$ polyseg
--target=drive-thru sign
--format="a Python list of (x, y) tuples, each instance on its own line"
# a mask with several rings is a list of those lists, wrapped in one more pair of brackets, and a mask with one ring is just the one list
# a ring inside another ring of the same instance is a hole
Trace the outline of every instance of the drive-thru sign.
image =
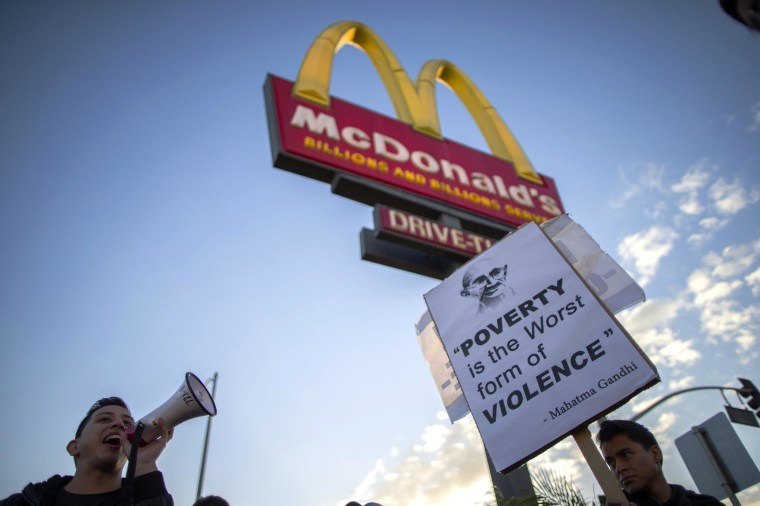
[(635, 395), (658, 381), (657, 371), (615, 318), (599, 300), (536, 224), (532, 223), (522, 227), (467, 263), (426, 295), (425, 299), (487, 449), (497, 469), (505, 473), (514, 469), (579, 428), (622, 405)]

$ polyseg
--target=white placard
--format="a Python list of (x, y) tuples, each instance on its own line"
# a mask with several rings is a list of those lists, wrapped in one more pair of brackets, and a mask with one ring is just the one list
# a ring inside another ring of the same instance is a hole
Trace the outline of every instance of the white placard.
[(522, 227), (467, 263), (424, 297), (487, 449), (497, 469), (506, 472), (522, 464), (576, 429), (627, 401), (632, 396), (659, 381), (656, 369), (537, 226), (532, 223)]

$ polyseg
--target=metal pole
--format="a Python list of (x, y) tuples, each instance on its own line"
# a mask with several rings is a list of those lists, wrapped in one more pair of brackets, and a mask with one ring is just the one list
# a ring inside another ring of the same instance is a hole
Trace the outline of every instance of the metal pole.
[(732, 390), (740, 393), (740, 389), (732, 387), (712, 386), (704, 386), (702, 387), (693, 387), (679, 390), (671, 393), (661, 398), (657, 401), (647, 407), (647, 408), (630, 418), (631, 421), (635, 421), (642, 417), (659, 405), (669, 399), (675, 396), (688, 392), (700, 390), (719, 390), (722, 392), (725, 390)]
[[(207, 420), (207, 424), (205, 434), (201, 466), (197, 490), (196, 500), (201, 497), (203, 484), (205, 473), (205, 469), (207, 454), (212, 417), (208, 415)], [(212, 392), (211, 394), (212, 398), (216, 398), (216, 391), (218, 374), (216, 371), (213, 377), (209, 380), (213, 382)]]
[(692, 431), (702, 446), (709, 461), (720, 480), (722, 486), (726, 492), (728, 498), (733, 506), (742, 506), (734, 492), (732, 484), (718, 458), (713, 450), (712, 446), (705, 433), (704, 429), (697, 427), (692, 427)]

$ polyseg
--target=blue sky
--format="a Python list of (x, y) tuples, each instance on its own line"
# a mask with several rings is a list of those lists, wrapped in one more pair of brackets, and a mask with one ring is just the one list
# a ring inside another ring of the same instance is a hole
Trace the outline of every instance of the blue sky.
[[(0, 393), (6, 415), (0, 422), (0, 498), (53, 474), (74, 470), (64, 448), (91, 401), (106, 395), (124, 396), (138, 417), (162, 403), (189, 370), (206, 379), (218, 371), (218, 417), (214, 418), (204, 491), (225, 496), (234, 504), (344, 504), (349, 499), (395, 505), (480, 504), (489, 486), (482, 447), (471, 419), (449, 425), (415, 338), (414, 324), (425, 309), (423, 296), (437, 281), (359, 260), (359, 231), (372, 225), (372, 208), (330, 194), (328, 186), (272, 167), (262, 89), (267, 72), (293, 80), (309, 44), (332, 22), (352, 19), (369, 25), (385, 40), (412, 77), (429, 58), (449, 59), (472, 77), (512, 130), (538, 171), (554, 177), (567, 211), (644, 286), (648, 301), (619, 317), (658, 368), (663, 382), (619, 410), (624, 417), (674, 388), (704, 385), (738, 385), (737, 375), (759, 381), (760, 201), (760, 38), (725, 15), (716, 2), (516, 2), (292, 2), (268, 5), (252, 2), (71, 2), (48, 4), (8, 0), (0, 4), (0, 238)], [(689, 393), (642, 418), (664, 441), (668, 478), (694, 487), (671, 440), (723, 409), (719, 393)], [(178, 504), (191, 504), (196, 490), (205, 423), (196, 419), (180, 426), (159, 464)], [(366, 56), (348, 46), (335, 58), (331, 94), (391, 116), (391, 102)], [(438, 87), (443, 135), (486, 151), (478, 129), (452, 93)], [(574, 477), (588, 496), (598, 491), (570, 441), (562, 443), (531, 464), (553, 466)], [(735, 427), (755, 461), (760, 455), (760, 430)], [(745, 502), (760, 495), (744, 492)]]

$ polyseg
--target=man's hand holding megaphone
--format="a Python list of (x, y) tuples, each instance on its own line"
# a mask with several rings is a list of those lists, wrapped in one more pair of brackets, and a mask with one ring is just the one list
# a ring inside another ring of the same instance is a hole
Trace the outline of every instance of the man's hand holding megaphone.
[[(167, 443), (172, 438), (174, 430), (168, 428), (163, 418), (158, 418), (158, 425), (161, 434), (157, 438), (146, 444), (142, 439), (140, 442), (140, 451), (137, 453), (135, 465), (135, 477), (140, 476), (153, 471), (158, 471), (157, 460), (165, 448)], [(131, 440), (135, 430), (121, 431), (119, 435), (123, 451), (129, 457), (132, 450), (132, 444)]]
[[(170, 430), (187, 420), (204, 415), (215, 416), (217, 412), (215, 402), (204, 384), (193, 374), (188, 372), (178, 390), (165, 402), (139, 420), (144, 429), (139, 445), (140, 449), (162, 435), (166, 436), (167, 427)], [(134, 439), (137, 426), (130, 428), (127, 432), (127, 438), (131, 443)], [(159, 419), (166, 425), (163, 430), (159, 427)]]
[(158, 470), (156, 462), (172, 435), (175, 427), (186, 420), (205, 415), (214, 416), (217, 412), (216, 406), (204, 383), (194, 374), (187, 372), (184, 380), (177, 391), (163, 404), (139, 420), (137, 424), (125, 431), (120, 432), (120, 442), (130, 461), (128, 466), (122, 501), (123, 504), (132, 504), (134, 478)]

